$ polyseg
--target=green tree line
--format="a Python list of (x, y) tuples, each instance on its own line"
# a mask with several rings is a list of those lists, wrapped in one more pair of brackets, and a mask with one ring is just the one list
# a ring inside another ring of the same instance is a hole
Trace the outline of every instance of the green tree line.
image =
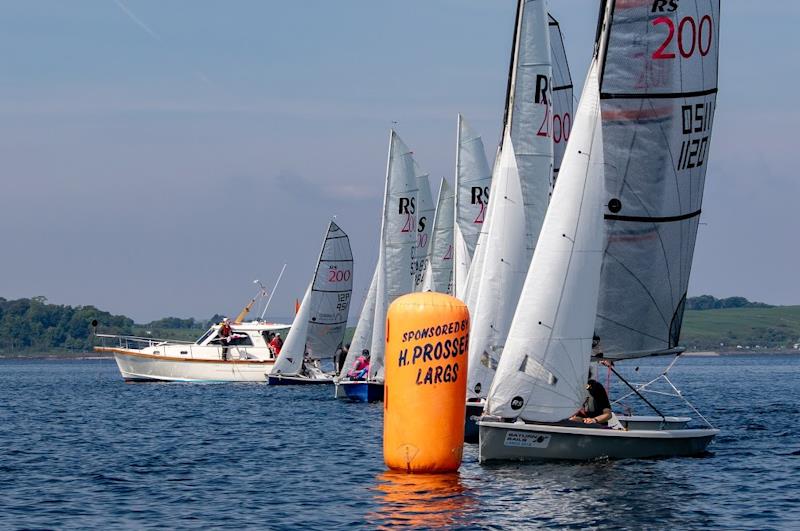
[(11, 300), (0, 297), (0, 355), (14, 355), (22, 353), (46, 353), (58, 351), (68, 351), (87, 352), (93, 349), (93, 320), (98, 321), (98, 333), (129, 335), (151, 335), (159, 338), (163, 334), (176, 339), (194, 339), (213, 322), (217, 322), (221, 317), (217, 314), (208, 321), (170, 317), (144, 324), (137, 324), (127, 316), (115, 315), (92, 306), (75, 306), (49, 304), (44, 296)]

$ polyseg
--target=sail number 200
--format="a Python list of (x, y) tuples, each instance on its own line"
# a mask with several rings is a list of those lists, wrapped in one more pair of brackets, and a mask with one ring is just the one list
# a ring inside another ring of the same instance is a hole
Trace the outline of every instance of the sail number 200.
[[(709, 15), (704, 15), (698, 24), (692, 16), (685, 16), (677, 25), (677, 45), (678, 51), (683, 58), (690, 58), (698, 51), (703, 58), (708, 54), (711, 48), (713, 37), (713, 21)], [(675, 24), (671, 18), (662, 15), (652, 21), (652, 26), (666, 25), (668, 32), (665, 39), (661, 44), (652, 54), (652, 59), (673, 59), (677, 56), (674, 51), (666, 51), (671, 44), (676, 32)]]
[[(571, 115), (567, 112), (561, 115), (554, 112), (550, 121), (550, 107), (547, 106), (544, 118), (536, 136), (545, 137), (550, 137), (552, 132), (553, 142), (559, 144), (562, 140), (566, 142), (568, 140), (571, 128)], [(550, 127), (552, 122), (552, 130)]]

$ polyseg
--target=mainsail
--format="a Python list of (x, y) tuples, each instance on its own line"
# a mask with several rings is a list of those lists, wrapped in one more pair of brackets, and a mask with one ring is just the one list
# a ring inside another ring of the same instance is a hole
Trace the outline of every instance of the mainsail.
[(444, 178), (440, 184), (430, 244), (430, 256), (428, 260), (422, 287), (423, 291), (434, 291), (452, 294), (453, 253), (454, 215), (454, 195), (453, 190)]
[(599, 51), (605, 62), (599, 77), (606, 167), (605, 223), (608, 237), (603, 261), (602, 282), (596, 327), (604, 357), (621, 359), (677, 352), (692, 260), (701, 209), (714, 112), (716, 107), (720, 0), (683, 0), (679, 2), (609, 1), (605, 21), (609, 34), (607, 45)]
[(487, 401), (487, 410), (490, 415), (508, 418), (520, 417), (526, 420), (548, 422), (564, 419), (577, 410), (583, 400), (591, 349), (604, 240), (601, 207), (603, 188), (603, 144), (597, 76), (598, 68), (594, 61), (587, 79), (576, 119), (574, 134), (567, 147), (561, 180), (555, 188), (506, 342)]
[(494, 170), (486, 221), (480, 235), (466, 291), (466, 300), (474, 323), (470, 338), (468, 372), (468, 396), (473, 399), (485, 396), (501, 354), (546, 210), (551, 188), (554, 151), (552, 133), (553, 118), (552, 73), (549, 21), (544, 0), (519, 0), (507, 99), (503, 139)]
[(352, 290), (353, 258), (348, 236), (335, 222), (331, 221), (328, 227), (312, 281), (308, 287), (298, 312), (272, 371), (273, 373), (296, 374), (300, 372), (305, 354), (312, 359), (332, 358), (343, 341), (347, 321)]
[(415, 275), (413, 260), (416, 242), (418, 220), (415, 206), (418, 205), (418, 182), (415, 163), (412, 153), (393, 130), (390, 136), (390, 144), (384, 203), (380, 251), (377, 269), (376, 294), (370, 352), (371, 356), (369, 380), (383, 380), (385, 341), (385, 326), (388, 307), (397, 297), (414, 291)]
[(431, 248), (430, 243), (436, 208), (436, 204), (433, 202), (428, 174), (423, 172), (415, 163), (415, 171), (417, 175), (417, 182), (418, 192), (415, 204), (417, 223), (415, 230), (416, 240), (413, 263), (414, 273), (414, 291), (422, 291), (425, 272), (430, 256)]
[(390, 133), (390, 142), (387, 166), (378, 261), (375, 268), (370, 286), (361, 312), (344, 366), (345, 373), (365, 349), (370, 351), (371, 358), (369, 378), (381, 380), (383, 376), (386, 314), (389, 304), (399, 296), (413, 291), (414, 281), (413, 259), (416, 240), (417, 216), (414, 209), (417, 204), (417, 179), (416, 166), (412, 154), (393, 129)]
[(452, 293), (463, 300), (465, 297), (468, 274), (481, 229), (485, 219), (492, 173), (488, 164), (482, 139), (469, 126), (460, 113), (458, 117), (455, 183), (455, 211), (454, 236)]
[(527, 256), (529, 261), (535, 247), (549, 200), (554, 162), (554, 153), (552, 133), (553, 120), (552, 73), (552, 55), (550, 41), (549, 21), (544, 0), (521, 0), (519, 7), (517, 41), (515, 49), (505, 127), (509, 133), (515, 154), (517, 168), (520, 176), (525, 207)]

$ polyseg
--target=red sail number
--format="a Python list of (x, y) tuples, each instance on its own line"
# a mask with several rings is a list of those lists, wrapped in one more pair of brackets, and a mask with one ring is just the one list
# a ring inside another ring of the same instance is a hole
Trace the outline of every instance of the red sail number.
[[(704, 15), (698, 25), (693, 17), (689, 16), (682, 18), (678, 25), (677, 36), (677, 46), (681, 57), (689, 59), (697, 50), (703, 58), (709, 53), (713, 39), (713, 21), (709, 15)], [(668, 31), (665, 39), (652, 55), (652, 59), (672, 59), (676, 58), (676, 53), (666, 51), (674, 39), (676, 31), (674, 22), (669, 17), (663, 16), (652, 20), (652, 26), (666, 25)]]
[(351, 272), (348, 270), (328, 270), (328, 282), (337, 282), (348, 281), (351, 276)]
[(562, 140), (566, 142), (569, 138), (571, 126), (571, 118), (569, 113), (565, 113), (561, 115), (553, 113), (553, 142), (557, 144), (561, 142)]

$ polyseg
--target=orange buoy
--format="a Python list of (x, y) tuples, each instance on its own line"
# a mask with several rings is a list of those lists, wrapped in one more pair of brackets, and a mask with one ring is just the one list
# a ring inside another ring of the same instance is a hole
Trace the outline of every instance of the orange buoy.
[(390, 469), (412, 473), (449, 472), (457, 470), (461, 463), (464, 434), (469, 318), (467, 306), (461, 301), (446, 294), (427, 292), (405, 295), (395, 300), (388, 310), (386, 329), (384, 410), (384, 461)]

